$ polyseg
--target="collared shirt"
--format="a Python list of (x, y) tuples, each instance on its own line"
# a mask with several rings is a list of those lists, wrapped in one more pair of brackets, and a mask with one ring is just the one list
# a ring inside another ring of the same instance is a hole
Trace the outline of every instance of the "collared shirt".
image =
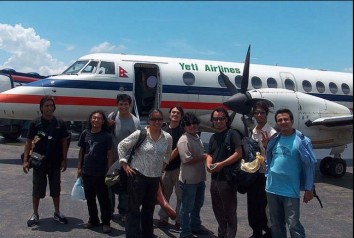
[[(147, 137), (140, 146), (136, 149), (131, 161), (130, 167), (138, 171), (142, 174), (148, 177), (159, 177), (162, 175), (163, 163), (168, 164), (171, 154), (172, 150), (172, 138), (170, 134), (162, 130), (161, 129), (161, 134), (158, 140), (154, 141), (151, 137), (149, 131), (147, 131)], [(127, 137), (121, 141), (118, 145), (118, 153), (120, 160), (118, 161), (127, 163), (131, 150), (134, 146), (138, 140), (140, 134), (140, 130), (137, 130)]]

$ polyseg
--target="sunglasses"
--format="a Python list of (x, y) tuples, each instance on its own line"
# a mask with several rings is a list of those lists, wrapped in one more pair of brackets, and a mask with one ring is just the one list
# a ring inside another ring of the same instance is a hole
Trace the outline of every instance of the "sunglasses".
[(264, 111), (256, 111), (252, 114), (257, 115), (266, 115), (266, 112)]
[(163, 118), (150, 118), (150, 121), (155, 121), (153, 122), (157, 121), (159, 122), (164, 120), (163, 119)]
[(199, 123), (195, 121), (189, 121), (191, 122), (187, 122), (183, 123), (186, 125), (184, 126), (198, 125)]
[(214, 117), (213, 116), (212, 121), (216, 122), (217, 121), (222, 121), (226, 120), (226, 117), (224, 116), (220, 117)]

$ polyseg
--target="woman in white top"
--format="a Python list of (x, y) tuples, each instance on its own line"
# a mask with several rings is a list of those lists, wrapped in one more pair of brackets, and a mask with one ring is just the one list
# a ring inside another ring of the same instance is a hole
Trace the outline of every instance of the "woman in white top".
[(164, 167), (169, 161), (172, 149), (172, 138), (170, 134), (162, 130), (163, 116), (162, 112), (158, 109), (153, 109), (149, 114), (148, 118), (147, 137), (140, 146), (136, 149), (131, 161), (131, 164), (127, 164), (130, 151), (138, 140), (141, 131), (137, 130), (121, 141), (118, 145), (118, 152), (121, 164), (128, 176), (128, 184), (127, 188), (128, 198), (128, 203), (127, 220), (125, 228), (127, 238), (151, 238), (155, 237), (153, 233), (153, 217), (156, 200), (156, 196), (161, 175)]

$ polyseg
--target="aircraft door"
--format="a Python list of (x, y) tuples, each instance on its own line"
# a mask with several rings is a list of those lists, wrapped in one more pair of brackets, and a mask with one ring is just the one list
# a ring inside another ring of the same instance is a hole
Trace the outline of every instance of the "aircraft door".
[(134, 91), (133, 95), (134, 95), (137, 112), (133, 112), (140, 117), (144, 117), (148, 116), (149, 111), (154, 108), (159, 108), (161, 92), (160, 75), (158, 66), (153, 64), (135, 64), (134, 67), (135, 74), (134, 87)]

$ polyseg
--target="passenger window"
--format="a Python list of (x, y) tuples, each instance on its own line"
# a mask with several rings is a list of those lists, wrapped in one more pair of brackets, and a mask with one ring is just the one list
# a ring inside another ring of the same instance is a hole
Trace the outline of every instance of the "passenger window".
[(325, 92), (325, 86), (322, 82), (318, 81), (316, 83), (316, 87), (318, 92), (323, 93)]
[(194, 84), (195, 82), (195, 78), (194, 74), (193, 74), (189, 72), (185, 72), (183, 75), (183, 81), (186, 85), (190, 86)]
[(350, 93), (350, 89), (348, 85), (345, 83), (344, 82), (341, 86), (342, 90), (344, 94), (349, 94)]
[(302, 86), (305, 92), (311, 92), (312, 90), (312, 85), (308, 80), (304, 80), (302, 83)]
[(253, 87), (253, 88), (257, 89), (262, 88), (262, 82), (260, 78), (256, 76), (254, 76), (253, 78), (252, 76), (251, 83)]
[(278, 87), (277, 82), (274, 78), (271, 77), (267, 79), (267, 84), (268, 88), (277, 88)]
[(285, 79), (285, 83), (284, 81), (285, 87), (286, 89), (295, 91), (295, 85), (293, 81), (290, 79), (289, 78)]
[(338, 92), (338, 88), (336, 84), (332, 82), (329, 83), (329, 88), (331, 92), (331, 93), (336, 94)]

